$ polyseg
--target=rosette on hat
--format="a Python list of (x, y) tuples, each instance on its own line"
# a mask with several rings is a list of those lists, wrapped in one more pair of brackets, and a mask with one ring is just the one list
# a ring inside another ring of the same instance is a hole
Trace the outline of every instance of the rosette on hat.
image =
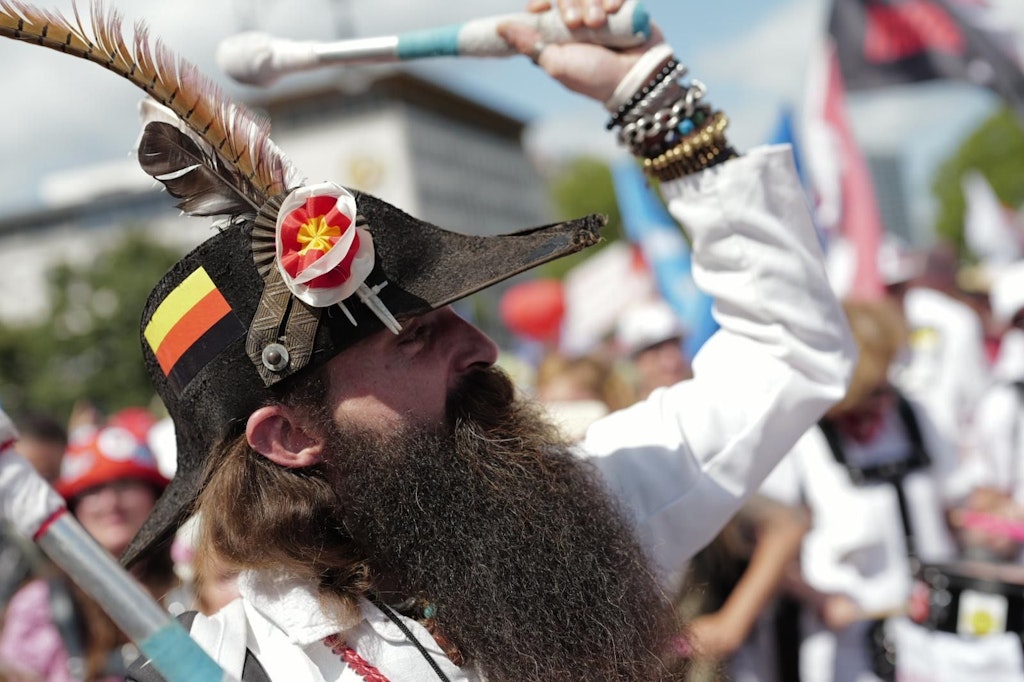
[(343, 302), (356, 293), (389, 329), (398, 334), (402, 326), (364, 283), (373, 268), (374, 258), (373, 240), (369, 232), (358, 226), (355, 198), (349, 191), (333, 183), (324, 183), (296, 189), (285, 198), (279, 210), (276, 226), (276, 252), (279, 271), (292, 295), (311, 306), (320, 307), (338, 304), (355, 325), (355, 320)]
[(346, 190), (332, 183), (299, 188), (288, 195), (280, 207), (277, 223), (277, 260), (280, 271), (293, 295), (311, 305), (321, 307), (338, 303), (348, 298), (365, 280), (373, 266), (372, 239), (365, 230), (360, 231), (355, 225), (356, 212), (354, 196)]

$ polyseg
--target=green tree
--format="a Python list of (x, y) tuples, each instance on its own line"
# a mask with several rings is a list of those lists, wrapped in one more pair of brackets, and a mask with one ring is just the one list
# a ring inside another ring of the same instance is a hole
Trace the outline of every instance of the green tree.
[(932, 190), (938, 201), (939, 207), (935, 231), (942, 238), (964, 248), (964, 221), (966, 206), (961, 187), (962, 177), (971, 169), (976, 169), (984, 175), (1001, 201), (1010, 206), (1016, 207), (1024, 203), (1024, 130), (1018, 117), (1008, 108), (1003, 108), (988, 119), (963, 141), (954, 154), (940, 166), (933, 179)]
[(160, 244), (147, 237), (141, 229), (126, 229), (124, 238), (86, 265), (58, 264), (48, 274), (51, 308), (49, 317), (38, 325), (4, 329), (0, 335), (0, 379), (5, 407), (14, 412), (28, 408), (45, 410), (66, 417), (75, 401), (87, 398), (106, 412), (127, 406), (149, 404), (154, 393), (144, 368), (140, 344), (140, 320), (145, 301), (154, 284), (181, 255), (179, 251)]
[(583, 252), (547, 264), (541, 268), (538, 274), (544, 277), (561, 278), (566, 272), (599, 249), (611, 242), (623, 238), (623, 228), (614, 189), (611, 171), (606, 163), (595, 158), (581, 157), (571, 162), (552, 182), (550, 192), (559, 219), (570, 219), (593, 213), (605, 215), (609, 219), (606, 227), (602, 230), (603, 242)]

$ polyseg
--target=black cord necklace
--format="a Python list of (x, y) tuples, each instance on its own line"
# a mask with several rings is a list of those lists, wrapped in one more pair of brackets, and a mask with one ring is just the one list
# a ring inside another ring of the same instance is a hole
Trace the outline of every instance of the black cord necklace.
[(384, 613), (400, 630), (403, 634), (417, 649), (426, 660), (442, 682), (450, 682), (449, 678), (445, 675), (438, 664), (422, 644), (414, 635), (396, 612), (389, 606), (379, 601), (377, 595), (371, 593), (366, 595), (368, 599)]

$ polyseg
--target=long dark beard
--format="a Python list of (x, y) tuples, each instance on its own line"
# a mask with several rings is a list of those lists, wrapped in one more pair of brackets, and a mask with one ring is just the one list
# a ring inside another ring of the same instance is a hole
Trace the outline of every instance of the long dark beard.
[(346, 510), (344, 524), (375, 572), (404, 594), (435, 604), (437, 626), (468, 660), (481, 668), (488, 680), (659, 679), (667, 676), (658, 659), (671, 620), (667, 602), (652, 578), (627, 522), (613, 503), (593, 468), (575, 457), (529, 406), (512, 400), (512, 386), (505, 375), (489, 371), (472, 376), (448, 405), (453, 429), (443, 434), (420, 431), (385, 436), (338, 431), (333, 446), (339, 455), (330, 473)]

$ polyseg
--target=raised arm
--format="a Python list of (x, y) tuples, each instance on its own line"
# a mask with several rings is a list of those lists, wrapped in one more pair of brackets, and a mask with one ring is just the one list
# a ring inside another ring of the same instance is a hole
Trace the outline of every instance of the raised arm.
[(845, 320), (825, 278), (819, 248), (787, 148), (761, 149), (663, 187), (674, 215), (685, 224), (694, 242), (694, 281), (715, 299), (714, 313), (720, 328), (693, 360), (694, 379), (654, 393), (646, 401), (594, 424), (583, 445), (632, 509), (660, 567), (669, 573), (709, 541), (799, 438), (844, 392), (854, 353)]
[[(855, 352), (841, 309), (827, 282), (818, 241), (788, 147), (760, 148), (727, 161), (733, 154), (718, 133), (708, 138), (693, 137), (717, 112), (707, 106), (688, 125), (680, 123), (675, 135), (625, 140), (660, 182), (671, 211), (693, 241), (693, 271), (696, 284), (715, 299), (715, 317), (721, 327), (694, 359), (694, 379), (654, 393), (648, 400), (594, 424), (582, 446), (632, 513), (658, 567), (669, 577), (719, 530), (794, 443), (845, 391)], [(654, 89), (672, 54), (656, 30), (645, 50), (617, 53), (592, 45), (544, 46), (524, 27), (507, 27), (505, 37), (566, 86), (603, 102), (620, 122), (655, 115), (663, 100), (648, 104), (633, 92)], [(594, 0), (560, 2), (567, 23), (573, 17), (597, 17), (608, 4)], [(684, 97), (693, 82), (678, 87)]]

